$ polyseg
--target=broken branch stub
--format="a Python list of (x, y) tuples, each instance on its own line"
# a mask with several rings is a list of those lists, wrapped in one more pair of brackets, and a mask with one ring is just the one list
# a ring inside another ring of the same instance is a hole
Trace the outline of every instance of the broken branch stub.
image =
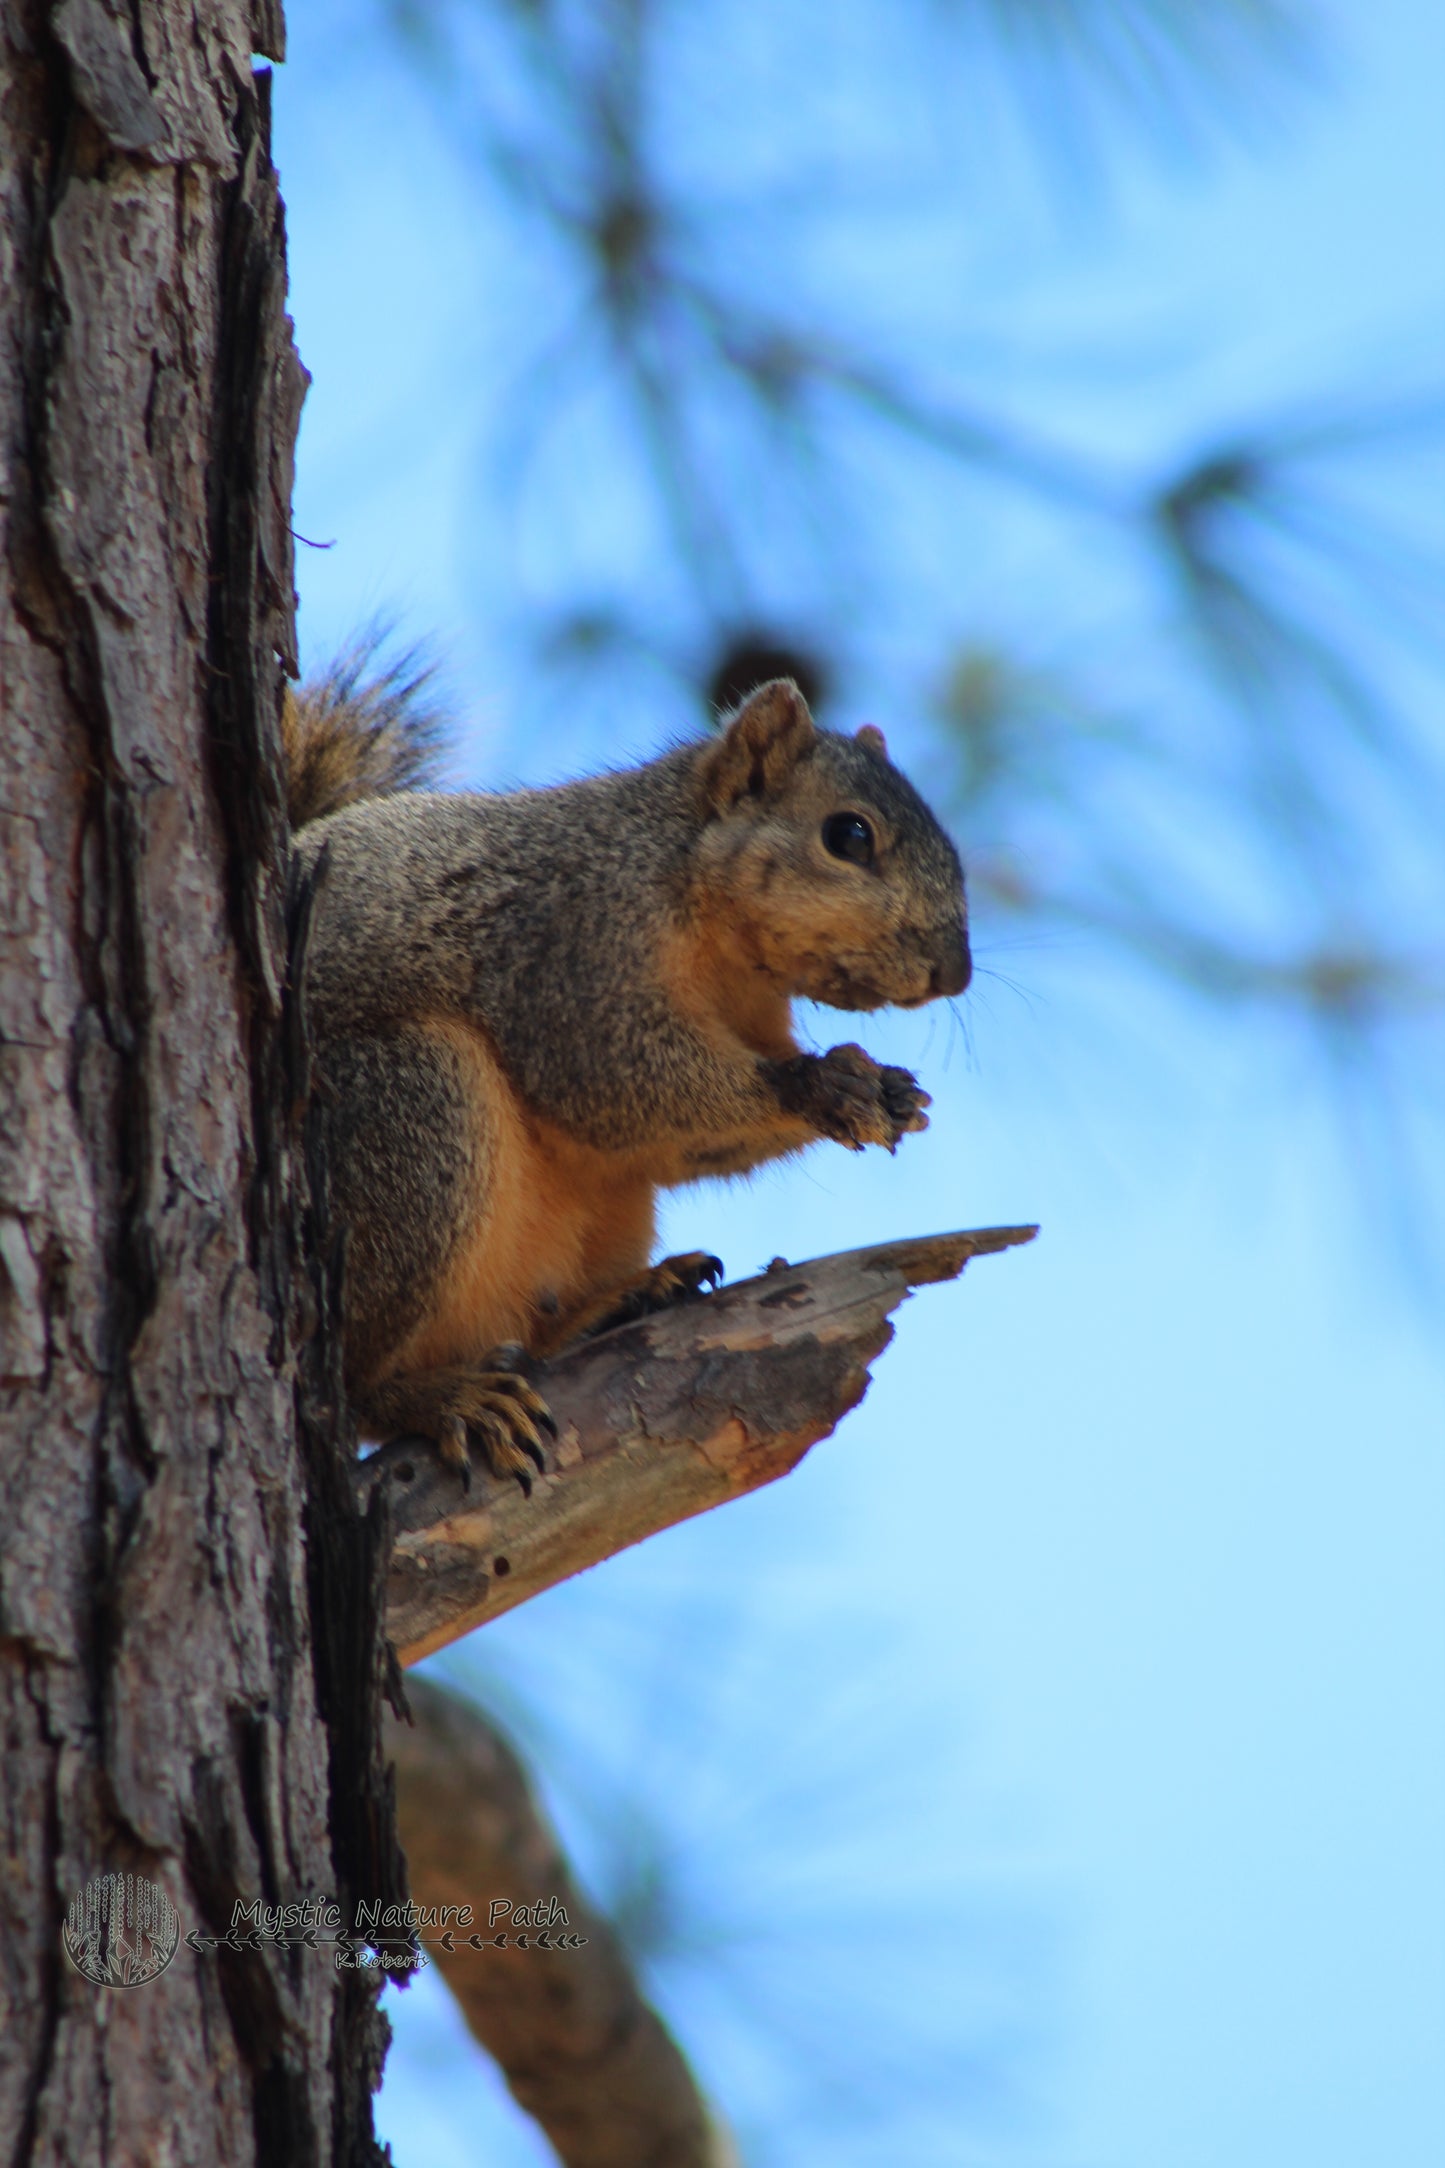
[(535, 1372), (559, 1427), (550, 1469), (525, 1497), (515, 1481), (493, 1481), (477, 1466), (469, 1490), (423, 1440), (394, 1440), (359, 1465), (356, 1481), (363, 1506), (378, 1483), (389, 1492), (394, 1540), (387, 1592), (387, 1628), (402, 1665), (410, 1664), (549, 1587), (662, 1529), (782, 1476), (862, 1398), (872, 1362), (893, 1337), (889, 1316), (913, 1287), (956, 1278), (970, 1258), (1029, 1242), (1037, 1228), (1021, 1225), (907, 1239), (781, 1267), (582, 1343)]

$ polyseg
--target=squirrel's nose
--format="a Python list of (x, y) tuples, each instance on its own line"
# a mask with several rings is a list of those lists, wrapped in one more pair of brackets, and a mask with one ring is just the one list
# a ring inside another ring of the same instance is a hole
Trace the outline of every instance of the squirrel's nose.
[(972, 963), (966, 931), (961, 928), (948, 938), (939, 961), (934, 964), (931, 975), (931, 991), (934, 996), (953, 996), (962, 993), (971, 981)]

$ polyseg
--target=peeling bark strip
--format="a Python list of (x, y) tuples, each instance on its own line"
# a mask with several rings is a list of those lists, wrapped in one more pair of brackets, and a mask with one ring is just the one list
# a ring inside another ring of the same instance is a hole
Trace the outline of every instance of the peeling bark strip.
[[(14, 0), (0, 15), (0, 1844), (0, 2160), (325, 2168), (374, 2159), (367, 2093), (379, 2039), (362, 1984), (268, 1949), (199, 1960), (185, 1945), (157, 1981), (125, 1995), (88, 1985), (60, 1956), (66, 1904), (94, 1874), (126, 1870), (161, 1885), (187, 1927), (226, 1928), (232, 1902), (386, 1887), (385, 1789), (361, 1768), (376, 1667), (376, 1556), (331, 1557), (304, 1536), (344, 1500), (325, 1337), (306, 1349), (307, 1422), (298, 1430), (294, 1380), (303, 1181), (286, 1110), (303, 1096), (304, 1049), (279, 1012), (285, 974), (284, 859), (276, 737), (280, 658), (293, 654), (289, 469), (302, 383), (284, 311), (284, 237), (253, 50), (280, 54), (280, 15), (272, 0)], [(351, 1657), (317, 1664), (310, 1617), (323, 1585), (350, 1597)], [(339, 1784), (323, 1718), (341, 1726), (354, 1762)], [(351, 1824), (331, 1847), (337, 1793), (351, 1801)]]
[(398, 1814), (410, 1868), (413, 1901), (420, 1906), (471, 1906), (478, 1932), (496, 1933), (487, 1909), (493, 1897), (524, 1905), (559, 1903), (585, 1946), (572, 1950), (426, 1948), (444, 1976), (473, 2035), (500, 2065), (518, 2102), (542, 2127), (565, 2168), (737, 2168), (735, 2151), (715, 2123), (680, 2050), (642, 1995), (614, 1930), (583, 1898), (512, 1749), (477, 1709), (428, 1681), (418, 1678), (407, 1686), (415, 1724), (390, 1723), (386, 1746), (396, 1761)]
[(782, 1476), (863, 1397), (871, 1363), (893, 1337), (888, 1317), (914, 1286), (955, 1278), (969, 1259), (1027, 1242), (1038, 1231), (1030, 1225), (924, 1237), (842, 1253), (769, 1273), (592, 1340), (535, 1373), (559, 1426), (553, 1469), (525, 1499), (514, 1482), (490, 1482), (477, 1470), (471, 1491), (422, 1444), (395, 1440), (361, 1465), (356, 1480), (363, 1500), (383, 1488), (391, 1498), (394, 1541), (387, 1595), (387, 1628), (402, 1664), (411, 1664), (537, 1593), (659, 1530)]

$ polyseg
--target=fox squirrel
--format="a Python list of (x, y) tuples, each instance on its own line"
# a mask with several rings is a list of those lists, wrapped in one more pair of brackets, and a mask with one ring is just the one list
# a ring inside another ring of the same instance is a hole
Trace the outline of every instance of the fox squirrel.
[(748, 697), (710, 740), (685, 744), (642, 765), (549, 788), (483, 796), (423, 790), (431, 727), (397, 683), (343, 671), (288, 698), (283, 722), (293, 824), (306, 866), (327, 852), (309, 939), (306, 997), (317, 1045), (336, 1211), (348, 1234), (343, 1350), (347, 1387), (362, 1432), (380, 1439), (421, 1432), (466, 1476), (474, 1444), (495, 1473), (528, 1479), (551, 1419), (521, 1367), (584, 1333), (658, 1307), (720, 1278), (720, 1262), (699, 1252), (648, 1268), (657, 1188), (747, 1170), (825, 1136), (859, 1150), (927, 1127), (928, 1096), (905, 1069), (879, 1065), (855, 1044), (801, 1053), (790, 1030), (795, 995), (856, 1011), (961, 993), (971, 976), (963, 880), (956, 849), (870, 726), (851, 738), (818, 729), (794, 682), (775, 679)]

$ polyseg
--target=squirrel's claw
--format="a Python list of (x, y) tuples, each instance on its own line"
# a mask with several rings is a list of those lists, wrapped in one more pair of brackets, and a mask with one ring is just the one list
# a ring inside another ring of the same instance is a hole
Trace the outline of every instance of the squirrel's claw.
[(725, 1276), (722, 1261), (714, 1255), (700, 1251), (679, 1254), (661, 1261), (624, 1293), (630, 1317), (640, 1317), (666, 1308), (716, 1287)]
[(689, 1295), (714, 1290), (724, 1279), (724, 1267), (721, 1259), (709, 1253), (695, 1252), (682, 1254), (665, 1260), (654, 1269), (654, 1276), (671, 1291), (671, 1300), (682, 1299)]
[[(514, 1368), (499, 1367), (473, 1370), (452, 1370), (428, 1381), (443, 1403), (433, 1414), (436, 1442), (441, 1461), (459, 1475), (464, 1488), (471, 1489), (473, 1449), (479, 1449), (490, 1473), (498, 1478), (514, 1477), (529, 1496), (534, 1473), (548, 1472), (544, 1432), (555, 1440), (558, 1427), (544, 1399)], [(498, 1349), (488, 1360), (521, 1359), (521, 1350)]]
[(547, 1461), (542, 1432), (545, 1428), (555, 1440), (557, 1427), (545, 1401), (525, 1379), (510, 1369), (479, 1374), (473, 1411), (469, 1411), (468, 1422), (494, 1476), (513, 1476), (530, 1497), (533, 1473), (546, 1473)]
[(554, 1440), (558, 1434), (557, 1425), (546, 1401), (530, 1383), (522, 1367), (528, 1358), (520, 1343), (508, 1343), (491, 1351), (485, 1359), (488, 1369), (479, 1376), (479, 1382), (493, 1393), (505, 1395), (516, 1401), (536, 1425), (547, 1430)]
[(930, 1125), (925, 1109), (931, 1105), (931, 1096), (919, 1086), (911, 1074), (902, 1068), (886, 1066), (881, 1071), (880, 1092), (884, 1113), (896, 1130), (889, 1146), (890, 1151), (895, 1151), (902, 1134), (922, 1132)]
[(459, 1476), (464, 1489), (471, 1490), (471, 1463), (466, 1422), (459, 1414), (450, 1414), (442, 1418), (436, 1441), (439, 1455), (445, 1465), (453, 1469)]

